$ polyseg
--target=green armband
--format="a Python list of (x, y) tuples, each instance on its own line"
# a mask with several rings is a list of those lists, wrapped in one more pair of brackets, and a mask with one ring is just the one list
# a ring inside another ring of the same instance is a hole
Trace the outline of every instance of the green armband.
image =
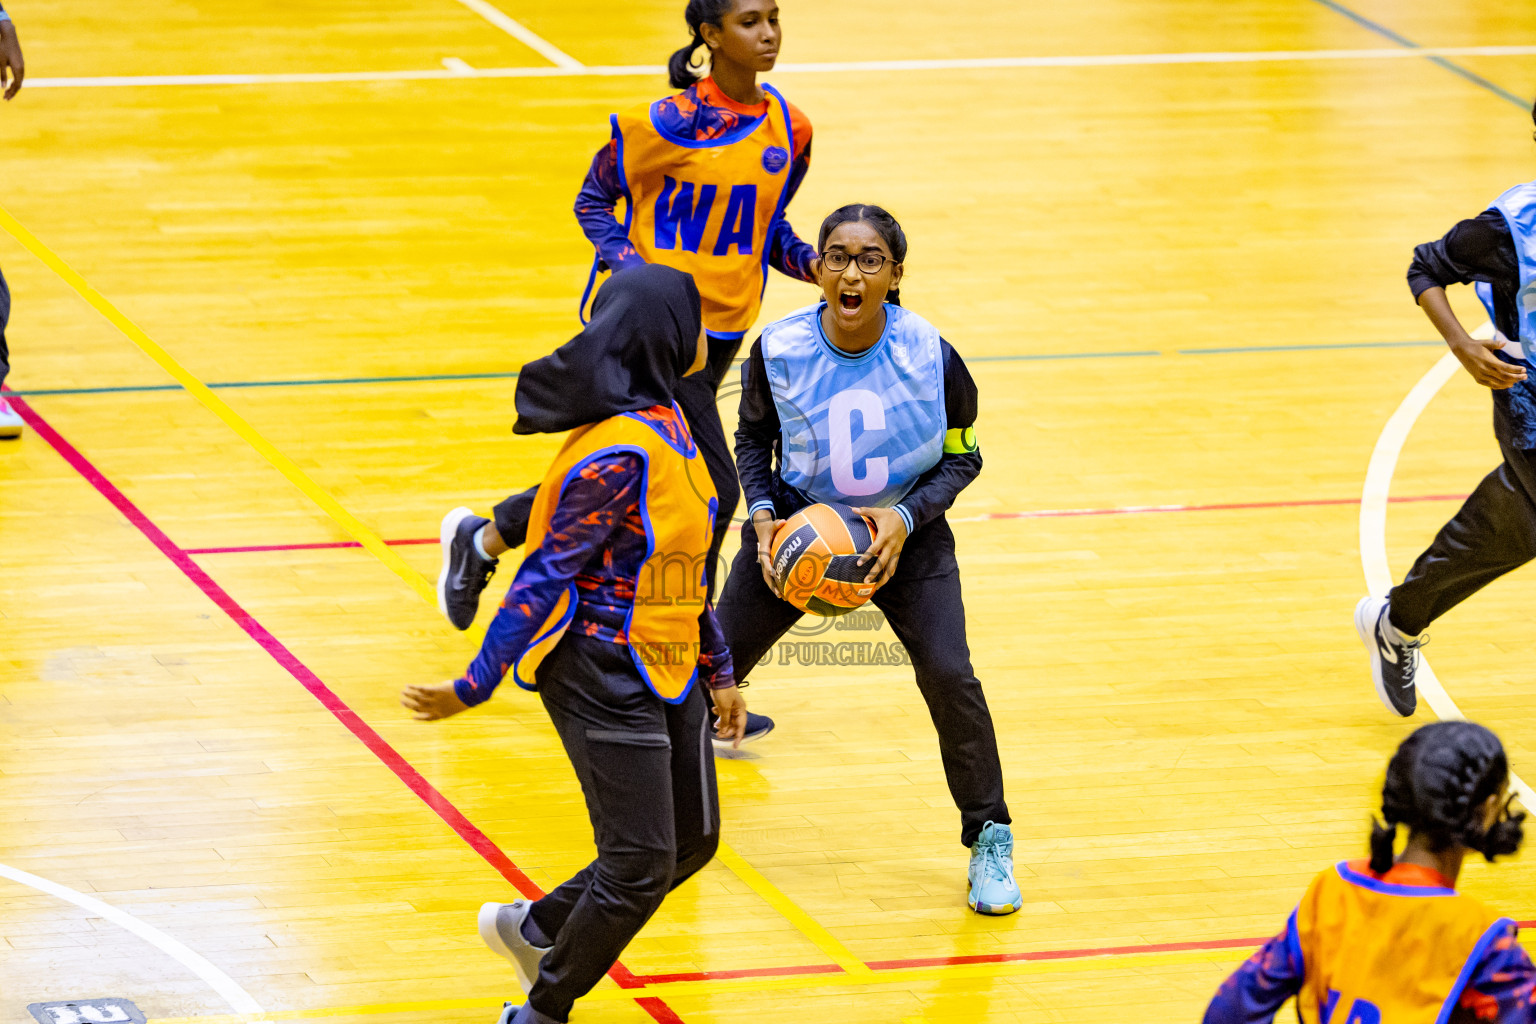
[(971, 427), (947, 429), (944, 437), (943, 452), (947, 454), (966, 454), (978, 451), (975, 428)]

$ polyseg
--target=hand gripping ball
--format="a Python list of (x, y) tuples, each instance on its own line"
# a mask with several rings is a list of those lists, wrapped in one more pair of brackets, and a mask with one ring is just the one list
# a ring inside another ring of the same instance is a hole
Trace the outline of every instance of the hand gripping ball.
[(802, 610), (824, 616), (840, 616), (867, 603), (877, 586), (865, 582), (873, 563), (857, 564), (859, 556), (869, 549), (876, 536), (874, 523), (848, 506), (818, 502), (794, 514), (775, 532), (770, 549), (771, 568), (783, 598)]

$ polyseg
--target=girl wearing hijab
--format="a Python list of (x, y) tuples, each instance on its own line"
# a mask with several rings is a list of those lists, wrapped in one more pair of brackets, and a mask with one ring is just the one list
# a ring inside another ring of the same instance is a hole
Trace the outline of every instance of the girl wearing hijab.
[[(611, 117), (611, 138), (597, 153), (576, 201), (575, 213), (596, 252), (589, 289), (602, 269), (619, 276), (636, 267), (658, 262), (691, 273), (699, 286), (709, 343), (708, 370), (681, 383), (677, 396), (711, 475), (721, 507), (710, 555), (707, 589), (712, 598), (719, 553), (739, 502), (739, 485), (716, 403), (717, 390), (758, 314), (769, 266), (796, 280), (816, 281), (816, 250), (797, 236), (784, 214), (809, 169), (812, 125), (803, 113), (757, 77), (775, 66), (782, 37), (777, 0), (688, 0), (684, 16), (693, 38), (669, 59), (670, 84), (681, 92)], [(438, 585), (440, 611), (461, 631), (474, 622), (480, 595), (503, 552), (524, 542), (534, 491), (523, 491), (500, 502), (489, 520), (464, 507), (450, 511), (440, 526), (443, 560)], [(750, 715), (748, 741), (764, 736), (774, 724), (764, 716)], [(695, 59), (708, 52), (709, 74), (701, 79)], [(627, 210), (622, 219), (615, 212), (621, 200)]]
[(437, 686), (407, 688), (401, 702), (420, 720), (438, 720), (487, 701), (509, 670), (518, 685), (538, 692), (576, 772), (594, 828), (598, 858), (543, 899), (482, 906), (478, 929), (487, 946), (510, 961), (528, 998), (523, 1007), (507, 1006), (501, 1024), (565, 1023), (575, 1001), (597, 984), (670, 891), (711, 860), (719, 839), (718, 801), (705, 704), (690, 692), (699, 683), (712, 692), (721, 736), (742, 736), (746, 712), (712, 606), (697, 596), (717, 513), (717, 498), (701, 454), (674, 399), (680, 379), (703, 368), (707, 356), (698, 291), (688, 274), (651, 264), (612, 280), (597, 297), (592, 322), (574, 339), (523, 369), (516, 389), (517, 433), (570, 433), (534, 497), (525, 556), (476, 657), (463, 678)]

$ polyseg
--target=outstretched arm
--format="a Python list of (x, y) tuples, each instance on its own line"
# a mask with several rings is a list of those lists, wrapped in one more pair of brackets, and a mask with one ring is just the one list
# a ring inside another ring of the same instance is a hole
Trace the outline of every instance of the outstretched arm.
[(1203, 1019), (1204, 1024), (1270, 1024), (1285, 1001), (1300, 992), (1304, 977), (1304, 965), (1293, 912), (1284, 930), (1264, 945), (1220, 986)]
[(411, 686), (402, 694), (402, 703), (419, 720), (429, 721), (442, 718), (487, 701), (540, 630), (577, 575), (622, 524), (643, 488), (645, 469), (641, 456), (623, 452), (590, 460), (567, 480), (541, 545), (527, 554), (489, 627), (480, 651), (462, 678), (439, 686)]

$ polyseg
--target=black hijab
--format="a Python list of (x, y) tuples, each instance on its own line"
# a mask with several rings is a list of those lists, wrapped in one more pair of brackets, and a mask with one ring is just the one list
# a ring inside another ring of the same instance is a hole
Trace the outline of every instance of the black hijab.
[(513, 429), (518, 434), (563, 432), (623, 413), (672, 403), (678, 382), (692, 363), (701, 324), (700, 297), (691, 275), (661, 265), (648, 264), (615, 275), (598, 291), (591, 320), (582, 332), (547, 356), (526, 364), (520, 371), (514, 400), (518, 417)]

